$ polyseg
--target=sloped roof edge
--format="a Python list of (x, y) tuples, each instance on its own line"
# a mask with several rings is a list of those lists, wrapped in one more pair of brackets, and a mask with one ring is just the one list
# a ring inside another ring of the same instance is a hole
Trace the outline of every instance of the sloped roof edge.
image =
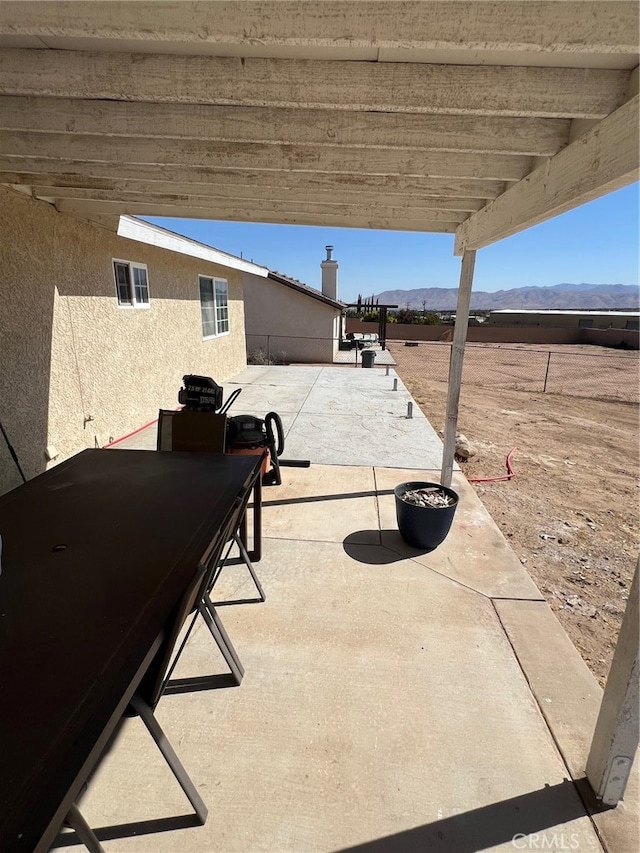
[(182, 236), (156, 225), (144, 221), (133, 216), (123, 215), (119, 219), (118, 235), (154, 246), (214, 263), (233, 269), (254, 274), (266, 278), (269, 272), (268, 268), (255, 264), (199, 242)]
[(291, 288), (305, 295), (318, 300), (326, 304), (339, 310), (343, 310), (346, 307), (344, 303), (338, 300), (334, 300), (326, 296), (320, 292), (303, 283), (291, 279), (277, 272), (269, 271), (267, 277), (272, 280)]

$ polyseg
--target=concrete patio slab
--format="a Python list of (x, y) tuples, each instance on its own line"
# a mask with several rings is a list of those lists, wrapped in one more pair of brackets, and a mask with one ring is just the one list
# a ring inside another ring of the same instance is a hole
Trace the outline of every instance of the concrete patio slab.
[[(603, 694), (602, 689), (546, 603), (521, 601), (495, 601), (496, 609), (528, 682), (575, 781), (585, 779), (585, 769)], [(592, 813), (594, 822), (608, 849), (612, 851), (637, 851), (640, 847), (640, 763), (636, 761), (622, 802), (614, 809), (599, 810), (588, 785), (581, 785), (581, 793)], [(562, 667), (549, 666), (550, 655), (554, 661), (562, 661)]]
[[(257, 385), (298, 385), (311, 386), (324, 368), (319, 366), (291, 366), (271, 366), (266, 369), (258, 366), (255, 377), (250, 381)], [(244, 376), (251, 377), (254, 368), (248, 367), (246, 372), (232, 378), (228, 383), (231, 388), (231, 384), (237, 382), (241, 384), (245, 381)]]
[[(407, 417), (407, 404), (412, 401), (411, 396), (403, 389), (396, 392), (392, 392), (392, 376), (384, 377), (386, 388), (369, 387), (367, 383), (342, 383), (338, 381), (331, 385), (317, 383), (309, 392), (302, 407), (302, 414), (321, 414), (344, 413), (346, 395), (353, 412), (360, 415)], [(424, 417), (419, 410), (414, 415)]]
[(354, 541), (379, 545), (377, 504), (373, 472), (371, 468), (326, 466), (313, 464), (309, 469), (281, 468), (282, 483), (280, 487), (263, 489), (263, 530), (266, 537), (341, 542), (348, 537), (355, 537)]
[(404, 542), (397, 528), (394, 488), (402, 482), (413, 481), (440, 482), (440, 471), (413, 470), (397, 471), (375, 467), (376, 487), (380, 492), (379, 504), (382, 544), (400, 554), (408, 557), (487, 596), (494, 598), (543, 599), (542, 595), (498, 529), (495, 523), (462, 473), (454, 473), (452, 486), (459, 494), (460, 500), (451, 530), (446, 540), (435, 550), (429, 553), (420, 552)]
[(324, 367), (314, 383), (315, 387), (336, 387), (337, 383), (341, 387), (354, 387), (358, 389), (374, 388), (392, 390), (394, 379), (397, 379), (397, 387), (406, 391), (404, 384), (393, 369), (386, 370), (371, 370), (365, 369), (351, 370), (340, 367)]
[[(224, 385), (226, 397), (239, 379), (259, 416), (278, 392), (281, 403), (311, 399), (311, 408), (332, 405), (332, 414), (313, 411), (281, 412), (288, 430), (285, 457), (311, 459), (310, 469), (282, 468), (283, 486), (265, 488), (263, 558), (255, 567), (268, 596), (265, 604), (219, 605), (218, 611), (247, 671), (241, 687), (164, 695), (156, 713), (211, 811), (205, 827), (189, 826), (189, 806), (139, 722), (131, 720), (90, 786), (81, 808), (93, 826), (143, 822), (117, 831), (122, 837), (105, 841), (106, 851), (208, 851), (224, 853), (323, 851), (472, 853), (477, 850), (568, 850), (636, 853), (637, 767), (625, 802), (612, 812), (588, 815), (580, 782), (581, 755), (592, 734), (598, 696), (589, 673), (516, 556), (459, 470), (453, 476), (461, 501), (448, 539), (430, 555), (408, 548), (397, 533), (393, 487), (405, 479), (439, 480), (442, 444), (422, 415), (411, 420), (354, 412), (353, 400), (396, 400), (407, 393), (401, 382), (393, 393), (393, 372), (329, 367), (253, 367)], [(224, 673), (224, 662), (203, 625), (198, 625), (174, 675), (180, 678)], [(214, 591), (214, 600), (236, 601), (256, 596), (245, 566), (228, 565)], [(155, 448), (154, 426), (126, 440), (132, 446)]]
[[(158, 831), (166, 820), (188, 813), (173, 780), (153, 761), (140, 726), (131, 725), (103, 763), (82, 803), (82, 811), (93, 827), (150, 817), (140, 806), (139, 790), (158, 823), (154, 832), (104, 842), (106, 851), (225, 851), (252, 851), (424, 850), (454, 853), (483, 849), (515, 851), (514, 837), (534, 832), (550, 846), (560, 837), (588, 853), (603, 850), (581, 803), (490, 602), (410, 560), (400, 560), (380, 546), (361, 546), (350, 556), (339, 543), (267, 540), (260, 572), (269, 595), (266, 604), (219, 608), (247, 671), (240, 688), (166, 695), (156, 713), (212, 811), (205, 826)], [(180, 671), (216, 665), (209, 638), (200, 629), (189, 643)]]
[[(253, 382), (243, 386), (237, 385), (241, 389), (241, 393), (232, 404), (228, 412), (229, 416), (248, 413), (254, 414), (263, 418), (267, 412), (274, 411), (280, 414), (286, 413), (290, 414), (299, 412), (303, 405), (309, 393), (309, 387), (302, 385), (274, 385)], [(225, 401), (235, 387), (228, 384), (225, 388)]]
[[(222, 384), (226, 393), (228, 388), (230, 392), (237, 385), (243, 386), (255, 381), (272, 369), (270, 365), (248, 365), (245, 369)], [(226, 399), (227, 393), (224, 394)]]
[[(286, 437), (285, 458), (309, 460), (317, 464), (373, 466), (383, 460), (385, 465), (392, 467), (441, 468), (442, 442), (415, 403), (412, 420), (406, 417), (408, 402), (414, 402), (399, 379), (397, 392), (393, 390), (394, 372), (358, 371), (335, 367), (250, 366), (241, 374), (224, 383), (225, 401), (237, 387), (243, 389), (228, 414), (253, 414), (262, 418), (268, 411), (276, 411), (282, 418)], [(118, 442), (116, 447), (155, 450), (157, 426), (154, 422), (146, 429)]]
[[(562, 747), (563, 755), (574, 777), (583, 774), (590, 743), (588, 732), (594, 729), (600, 706), (602, 690), (546, 602), (497, 601), (494, 605), (543, 714)], [(563, 660), (565, 665), (561, 670), (549, 666), (547, 656), (551, 648), (555, 651), (554, 657)], [(565, 678), (565, 667), (569, 667), (573, 675), (569, 687)], [(581, 719), (576, 719), (574, 713), (579, 706)], [(575, 691), (568, 702), (568, 691)], [(579, 725), (583, 720), (587, 726)]]
[(328, 415), (300, 413), (288, 438), (286, 455), (295, 458), (306, 458), (320, 464), (374, 466), (384, 459), (384, 464), (390, 467), (406, 468), (411, 467), (437, 468), (441, 467), (442, 445), (424, 417), (408, 419), (404, 416), (380, 415), (376, 416), (352, 414), (346, 415)]

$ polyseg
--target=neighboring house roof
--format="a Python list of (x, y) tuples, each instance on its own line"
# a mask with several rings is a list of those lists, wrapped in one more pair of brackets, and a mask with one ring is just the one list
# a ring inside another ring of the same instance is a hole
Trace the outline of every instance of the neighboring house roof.
[(332, 299), (326, 296), (321, 292), (297, 280), (284, 275), (276, 271), (269, 271), (268, 278), (293, 289), (305, 295), (318, 300), (326, 304), (339, 310), (343, 310), (346, 306), (340, 301)]
[(270, 279), (320, 301), (340, 311), (345, 307), (342, 302), (331, 299), (320, 292), (299, 281), (267, 268), (212, 247), (132, 216), (122, 215), (119, 220), (118, 235), (137, 241), (201, 259), (234, 269), (251, 273), (257, 276)]
[(182, 236), (156, 225), (152, 224), (131, 216), (120, 216), (118, 235), (137, 241), (201, 259), (233, 269), (251, 273), (258, 276), (266, 278), (269, 272), (268, 268), (255, 264), (199, 242)]

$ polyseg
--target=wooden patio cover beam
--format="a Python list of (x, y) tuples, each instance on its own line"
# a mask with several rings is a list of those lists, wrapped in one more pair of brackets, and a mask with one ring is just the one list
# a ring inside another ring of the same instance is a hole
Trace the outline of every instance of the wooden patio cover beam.
[[(633, 54), (637, 51), (638, 7), (634, 0), (617, 2), (614, 15), (610, 3), (567, 0), (560, 2), (517, 0), (508, 3), (491, 0), (428, 3), (417, 0), (402, 3), (402, 15), (393, 3), (328, 0), (319, 4), (282, 0), (278, 2), (225, 0), (214, 3), (139, 0), (135, 3), (91, 2), (5, 2), (0, 20), (1, 34), (42, 39), (45, 45), (53, 38), (73, 40), (85, 39), (89, 32), (95, 40), (114, 40), (133, 45), (153, 42), (159, 48), (166, 44), (207, 49), (237, 45), (244, 51), (270, 49), (360, 50), (367, 58), (377, 58), (386, 51), (431, 51), (454, 50), (497, 53), (519, 50), (535, 55), (570, 54), (574, 63), (593, 54)], [(144, 24), (153, 20), (153, 30)]]

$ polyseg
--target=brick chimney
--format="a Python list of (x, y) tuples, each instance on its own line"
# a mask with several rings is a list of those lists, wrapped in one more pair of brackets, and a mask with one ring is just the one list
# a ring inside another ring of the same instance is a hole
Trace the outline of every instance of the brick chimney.
[(337, 279), (338, 263), (332, 258), (333, 246), (327, 244), (326, 249), (327, 255), (326, 259), (321, 262), (322, 276), (322, 292), (325, 296), (334, 300), (338, 300), (337, 289)]

